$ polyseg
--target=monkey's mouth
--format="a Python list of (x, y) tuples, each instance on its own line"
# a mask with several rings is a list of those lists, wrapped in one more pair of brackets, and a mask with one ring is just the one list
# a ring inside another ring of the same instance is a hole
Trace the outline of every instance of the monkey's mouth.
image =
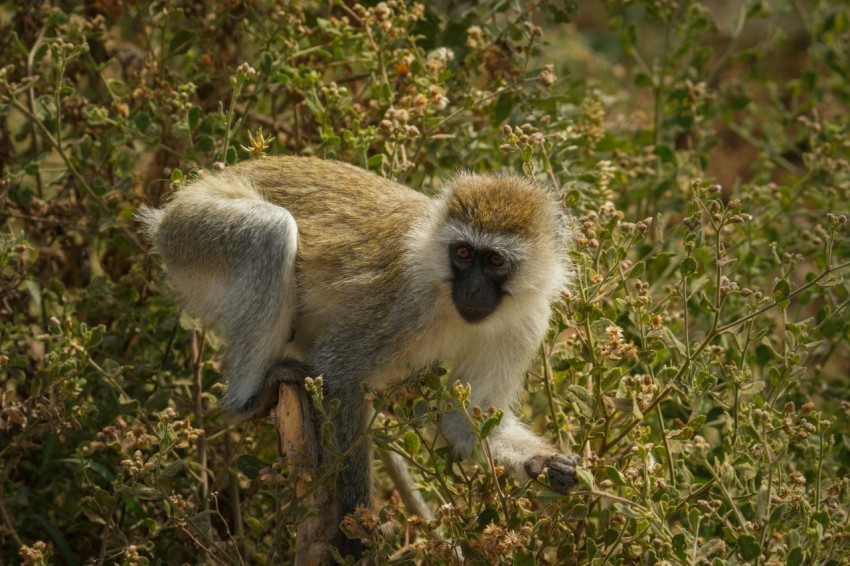
[(482, 322), (492, 314), (495, 308), (477, 308), (461, 307), (456, 305), (456, 309), (465, 322), (472, 324), (476, 324)]

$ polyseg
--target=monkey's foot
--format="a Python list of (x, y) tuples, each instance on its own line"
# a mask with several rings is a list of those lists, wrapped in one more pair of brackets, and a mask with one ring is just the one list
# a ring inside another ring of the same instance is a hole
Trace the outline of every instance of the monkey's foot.
[(284, 360), (272, 366), (266, 374), (262, 390), (250, 400), (251, 407), (244, 412), (251, 414), (255, 418), (267, 418), (272, 408), (276, 406), (279, 398), (278, 392), (280, 384), (302, 385), (306, 377), (318, 375), (310, 366), (295, 360)]
[(554, 453), (538, 455), (528, 459), (524, 464), (525, 470), (530, 478), (536, 479), (547, 469), (548, 484), (555, 492), (563, 494), (568, 493), (577, 482), (576, 467), (581, 459), (576, 455), (566, 455)]

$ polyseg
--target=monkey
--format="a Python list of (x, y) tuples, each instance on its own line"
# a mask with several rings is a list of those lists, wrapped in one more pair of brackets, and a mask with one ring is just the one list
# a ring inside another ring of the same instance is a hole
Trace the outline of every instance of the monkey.
[[(278, 156), (242, 162), (216, 173), (200, 173), (198, 179), (176, 192), (163, 208), (144, 208), (138, 213), (143, 227), (163, 261), (168, 277), (190, 313), (217, 328), (227, 346), (223, 372), (229, 381), (222, 403), (235, 417), (248, 418), (266, 412), (276, 386), (269, 370), (284, 360), (282, 374), (314, 371), (323, 376), (325, 398), (339, 401), (333, 417), (339, 448), (347, 455), (336, 481), (335, 525), (358, 506), (372, 506), (369, 442), (357, 442), (366, 433), (370, 414), (362, 383), (376, 390), (397, 383), (415, 370), (441, 363), (450, 365), (452, 379), (471, 386), (470, 406), (502, 408), (505, 416), (488, 438), (492, 456), (519, 480), (534, 480), (547, 468), (550, 488), (566, 494), (577, 481), (578, 456), (565, 455), (524, 426), (510, 408), (520, 395), (524, 375), (545, 335), (554, 303), (568, 286), (574, 271), (568, 255), (572, 239), (571, 218), (549, 189), (517, 175), (458, 173), (431, 197), (373, 173), (345, 163), (308, 157)], [(460, 457), (469, 457), (478, 443), (468, 417), (458, 408), (441, 416), (438, 431)], [(339, 532), (333, 542), (343, 554), (361, 555), (364, 547)], [(287, 372), (288, 362), (298, 369)]]

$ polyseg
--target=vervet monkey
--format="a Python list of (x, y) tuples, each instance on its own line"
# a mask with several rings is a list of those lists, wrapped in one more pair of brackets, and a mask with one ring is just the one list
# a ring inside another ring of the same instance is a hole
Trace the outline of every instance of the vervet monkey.
[[(365, 433), (370, 413), (361, 383), (378, 389), (396, 383), (414, 370), (436, 363), (449, 363), (453, 378), (471, 385), (471, 405), (504, 408), (504, 419), (488, 438), (493, 457), (519, 479), (536, 478), (546, 467), (551, 488), (565, 493), (575, 484), (578, 458), (561, 454), (521, 424), (509, 409), (521, 391), (523, 377), (545, 334), (553, 304), (573, 273), (567, 254), (571, 234), (569, 218), (551, 193), (518, 176), (459, 174), (434, 199), (348, 164), (303, 157), (279, 157), (248, 161), (200, 178), (176, 193), (163, 209), (143, 209), (141, 219), (189, 312), (218, 327), (228, 348), (224, 371), (229, 381), (223, 404), (238, 417), (248, 417), (268, 410), (269, 369), (280, 360), (299, 360), (324, 376), (325, 395), (341, 402), (333, 418), (339, 445), (346, 452)], [(351, 452), (337, 481), (338, 521), (358, 505), (371, 506), (370, 449), (361, 441)], [(459, 411), (442, 416), (439, 429), (460, 456), (469, 456), (478, 442), (466, 416)], [(344, 553), (360, 553), (359, 542), (340, 537), (335, 541)]]

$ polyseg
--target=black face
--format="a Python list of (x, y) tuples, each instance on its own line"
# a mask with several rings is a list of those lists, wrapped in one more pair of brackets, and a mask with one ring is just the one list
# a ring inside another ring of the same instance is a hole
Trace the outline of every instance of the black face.
[(509, 265), (504, 257), (499, 253), (491, 250), (474, 248), (468, 244), (462, 242), (449, 245), (449, 253), (453, 277), (452, 299), (459, 313), (468, 323), (478, 323), (494, 312), (506, 292), (502, 287), (510, 275)]

